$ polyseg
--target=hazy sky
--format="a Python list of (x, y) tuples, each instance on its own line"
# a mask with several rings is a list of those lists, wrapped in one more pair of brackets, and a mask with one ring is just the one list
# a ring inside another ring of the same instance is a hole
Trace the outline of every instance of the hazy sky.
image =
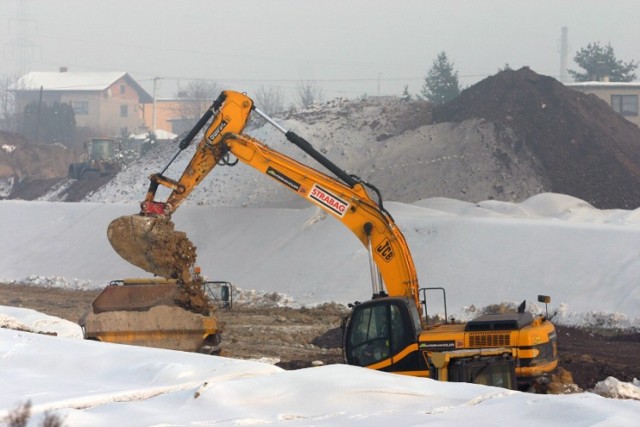
[(398, 0), (394, 2), (374, 0), (134, 0), (0, 0), (0, 74), (22, 71), (56, 71), (63, 65), (71, 71), (127, 71), (151, 93), (153, 77), (160, 77), (158, 96), (173, 96), (178, 85), (186, 85), (190, 79), (205, 79), (218, 82), (221, 87), (251, 93), (261, 86), (277, 86), (292, 97), (300, 81), (315, 81), (325, 100), (340, 96), (355, 97), (363, 95), (400, 95), (406, 84), (412, 94), (419, 92), (425, 75), (439, 52), (445, 51), (459, 73), (461, 85), (467, 86), (495, 73), (506, 64), (515, 69), (526, 65), (539, 73), (559, 78), (561, 27), (568, 27), (569, 51), (568, 68), (578, 68), (572, 61), (576, 51), (591, 42), (611, 43), (619, 60), (640, 60), (640, 0), (595, 1), (543, 0), (528, 1), (508, 0)]

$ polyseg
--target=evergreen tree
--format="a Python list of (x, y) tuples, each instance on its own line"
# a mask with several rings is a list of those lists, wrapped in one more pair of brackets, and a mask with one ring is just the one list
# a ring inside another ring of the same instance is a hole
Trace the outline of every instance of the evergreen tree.
[(580, 49), (574, 58), (574, 62), (586, 71), (583, 73), (573, 70), (567, 70), (576, 82), (591, 81), (600, 81), (607, 77), (610, 81), (619, 82), (628, 82), (633, 81), (636, 77), (635, 71), (639, 64), (632, 61), (626, 63), (616, 58), (613, 47), (609, 44), (602, 46), (598, 42), (587, 44), (587, 47)]
[(453, 64), (449, 62), (446, 53), (442, 51), (434, 62), (425, 79), (421, 92), (422, 97), (436, 104), (444, 103), (458, 96), (460, 92), (458, 77), (458, 72), (453, 69)]

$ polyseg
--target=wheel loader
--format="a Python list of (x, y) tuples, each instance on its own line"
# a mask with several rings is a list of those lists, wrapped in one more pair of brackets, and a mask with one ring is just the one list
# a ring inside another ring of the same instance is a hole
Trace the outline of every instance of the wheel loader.
[(71, 164), (68, 169), (68, 177), (73, 179), (86, 180), (114, 174), (120, 170), (120, 164), (115, 160), (116, 140), (109, 138), (94, 138), (85, 142), (84, 147), (85, 151), (81, 156), (80, 161)]

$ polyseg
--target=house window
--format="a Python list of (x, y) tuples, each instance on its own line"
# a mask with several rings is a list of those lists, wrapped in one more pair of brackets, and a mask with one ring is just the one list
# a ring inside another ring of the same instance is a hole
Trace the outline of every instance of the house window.
[(120, 94), (125, 94), (126, 90), (126, 86), (123, 84), (121, 85), (120, 86)]
[(120, 117), (128, 117), (128, 105), (121, 105), (120, 108)]
[(614, 110), (624, 116), (638, 116), (638, 95), (611, 95), (611, 105)]
[(76, 115), (87, 115), (88, 113), (88, 101), (72, 101), (72, 107)]

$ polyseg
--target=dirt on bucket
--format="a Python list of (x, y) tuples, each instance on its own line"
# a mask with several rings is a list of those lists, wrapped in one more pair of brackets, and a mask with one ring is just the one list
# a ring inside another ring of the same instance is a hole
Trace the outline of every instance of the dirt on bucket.
[(184, 232), (176, 231), (174, 223), (169, 219), (138, 215), (121, 216), (112, 221), (109, 226), (107, 232), (108, 239), (114, 249), (123, 259), (136, 266), (157, 276), (181, 280), (184, 284), (192, 281), (191, 272), (196, 260), (196, 248)]

